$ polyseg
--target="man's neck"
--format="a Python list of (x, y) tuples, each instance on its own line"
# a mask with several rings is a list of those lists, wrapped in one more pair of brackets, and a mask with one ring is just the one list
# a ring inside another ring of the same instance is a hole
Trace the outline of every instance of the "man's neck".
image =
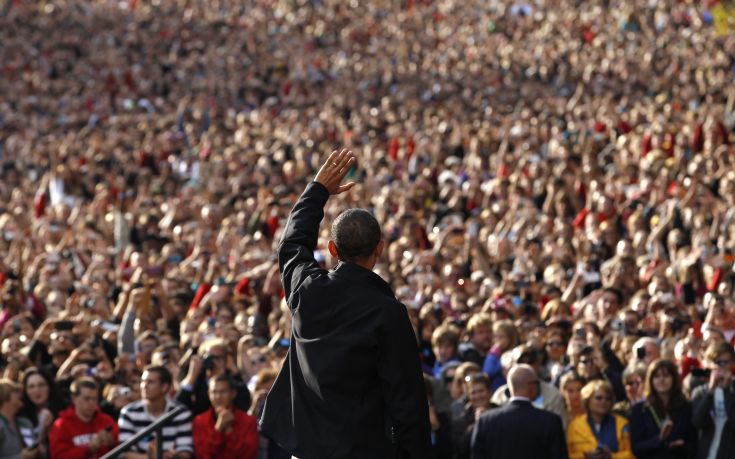
[(75, 410), (75, 413), (77, 417), (85, 423), (88, 423), (92, 421), (93, 415), (91, 416), (84, 416), (77, 410)]
[(166, 406), (166, 398), (162, 396), (162, 398), (154, 400), (147, 400), (147, 407), (149, 414), (157, 417), (164, 413)]

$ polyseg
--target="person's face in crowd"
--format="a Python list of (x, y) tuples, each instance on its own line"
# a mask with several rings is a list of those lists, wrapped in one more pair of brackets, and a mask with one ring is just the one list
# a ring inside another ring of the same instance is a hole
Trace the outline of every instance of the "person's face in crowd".
[(619, 306), (616, 296), (610, 292), (604, 292), (599, 300), (603, 317), (611, 317), (618, 312)]
[(233, 312), (227, 309), (222, 309), (217, 312), (216, 316), (218, 325), (223, 325), (232, 324), (234, 320)]
[(72, 395), (72, 400), (78, 417), (84, 421), (88, 421), (91, 420), (98, 408), (98, 390), (89, 388), (82, 387), (77, 395)]
[(667, 394), (671, 391), (673, 384), (673, 376), (664, 368), (660, 368), (653, 374), (652, 381), (652, 385), (654, 390), (659, 394)]
[(38, 407), (44, 407), (48, 402), (50, 389), (47, 382), (41, 375), (36, 373), (29, 376), (26, 382), (26, 392), (31, 402)]
[(151, 357), (153, 352), (158, 345), (156, 340), (151, 338), (144, 340), (140, 343), (140, 351), (147, 359), (149, 362)]
[(500, 329), (495, 331), (493, 339), (493, 345), (498, 347), (502, 350), (507, 350), (511, 343), (511, 339), (508, 335), (505, 330)]
[(553, 335), (546, 341), (545, 346), (549, 359), (555, 362), (557, 362), (561, 360), (564, 354), (565, 344), (560, 335)]
[(590, 379), (595, 378), (599, 376), (599, 369), (596, 362), (594, 355), (590, 354), (580, 355), (579, 363), (577, 366), (577, 371), (583, 378)]
[(580, 381), (573, 380), (567, 382), (562, 389), (562, 393), (569, 407), (574, 410), (579, 409), (582, 405), (581, 391), (583, 386)]
[(251, 349), (247, 354), (251, 364), (254, 369), (256, 373), (268, 367), (269, 366), (268, 357), (264, 352), (259, 349)]
[(661, 352), (659, 346), (652, 342), (647, 342), (644, 344), (645, 354), (644, 363), (648, 366), (654, 361), (661, 357)]
[(722, 353), (717, 356), (714, 361), (712, 360), (706, 360), (705, 364), (707, 368), (714, 372), (718, 372), (722, 375), (727, 378), (728, 382), (732, 380), (732, 374), (735, 367), (735, 361), (730, 354), (726, 353)]
[(221, 381), (214, 383), (214, 379), (209, 385), (208, 394), (212, 405), (216, 412), (230, 407), (235, 397), (235, 392), (227, 382)]
[(452, 343), (442, 342), (433, 347), (433, 351), (436, 357), (439, 362), (446, 362), (450, 360), (454, 356), (456, 352), (456, 348)]
[(114, 385), (109, 391), (107, 399), (107, 402), (111, 404), (118, 410), (122, 409), (126, 405), (131, 402), (130, 396), (131, 392), (129, 388), (121, 385)]
[(223, 347), (219, 346), (214, 346), (209, 350), (208, 355), (213, 359), (214, 365), (211, 370), (207, 371), (210, 377), (222, 374), (226, 371), (227, 357), (227, 349)]
[(162, 399), (168, 394), (169, 386), (161, 383), (159, 375), (155, 372), (144, 371), (142, 377), (141, 376), (140, 387), (141, 396), (144, 400), (151, 401), (158, 401)]
[(485, 408), (489, 407), (491, 395), (490, 391), (487, 387), (483, 382), (471, 382), (469, 385), (469, 400), (473, 408)]
[(605, 416), (610, 413), (613, 405), (613, 395), (605, 390), (599, 389), (592, 394), (588, 403), (590, 413), (599, 416)]
[(644, 387), (642, 378), (636, 373), (630, 375), (625, 379), (624, 384), (626, 395), (629, 401), (635, 402), (641, 399), (643, 395), (643, 391)]

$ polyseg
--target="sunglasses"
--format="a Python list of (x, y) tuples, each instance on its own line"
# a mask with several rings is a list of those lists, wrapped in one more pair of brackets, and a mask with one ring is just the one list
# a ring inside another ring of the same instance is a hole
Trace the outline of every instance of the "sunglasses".
[(550, 341), (552, 342), (548, 342), (545, 344), (549, 347), (564, 347), (564, 343), (560, 341)]

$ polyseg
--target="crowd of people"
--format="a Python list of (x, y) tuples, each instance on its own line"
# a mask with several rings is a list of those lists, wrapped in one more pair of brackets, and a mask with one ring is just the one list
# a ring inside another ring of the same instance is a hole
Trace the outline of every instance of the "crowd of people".
[[(290, 316), (283, 297), (274, 250), (291, 207), (328, 152), (342, 146), (356, 151), (359, 160), (349, 176), (359, 184), (325, 208), (327, 222), (348, 206), (372, 211), (384, 227), (385, 255), (376, 268), (406, 306), (414, 325), (429, 396), (435, 457), (468, 458), (476, 419), (510, 399), (505, 375), (517, 363), (532, 365), (540, 380), (536, 405), (563, 418), (570, 458), (730, 457), (735, 448), (735, 294), (735, 175), (733, 158), (735, 37), (717, 34), (707, 3), (690, 0), (545, 0), (506, 2), (491, 0), (328, 0), (8, 1), (0, 8), (0, 331), (1, 335), (0, 458), (97, 458), (171, 409), (187, 406), (163, 431), (164, 458), (291, 457), (258, 431), (256, 420), (289, 345)], [(153, 457), (156, 441), (147, 436), (126, 454), (130, 458)], [(325, 225), (315, 257), (328, 268), (333, 264)]]

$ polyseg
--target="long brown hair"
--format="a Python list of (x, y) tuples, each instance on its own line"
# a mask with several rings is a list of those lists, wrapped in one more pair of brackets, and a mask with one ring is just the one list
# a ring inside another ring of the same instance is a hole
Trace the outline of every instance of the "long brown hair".
[[(682, 385), (677, 366), (672, 361), (664, 359), (658, 359), (650, 364), (646, 375), (645, 386), (645, 390), (646, 404), (652, 408), (660, 417), (667, 417), (674, 418), (681, 408), (686, 404), (686, 400), (682, 391)], [(653, 387), (652, 381), (655, 374), (662, 369), (668, 373), (672, 379), (672, 386), (670, 392), (668, 406), (664, 406), (663, 400)]]

